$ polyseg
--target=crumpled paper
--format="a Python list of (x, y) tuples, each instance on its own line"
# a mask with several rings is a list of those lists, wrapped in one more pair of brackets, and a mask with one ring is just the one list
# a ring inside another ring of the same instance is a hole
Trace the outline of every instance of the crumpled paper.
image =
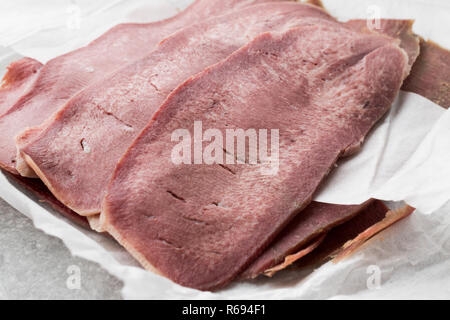
[(446, 110), (421, 96), (411, 93), (401, 92), (392, 107), (388, 115), (376, 127), (367, 138), (360, 152), (355, 156), (338, 162), (338, 168), (333, 171), (316, 196), (315, 200), (325, 202), (341, 204), (361, 203), (370, 197), (386, 200), (404, 200), (425, 213), (430, 213), (444, 205), (450, 198), (450, 165), (450, 110)]
[[(450, 298), (450, 214), (450, 168), (450, 112), (415, 94), (401, 92), (390, 112), (369, 136), (361, 152), (351, 158), (340, 161), (337, 168), (318, 193), (316, 199), (326, 202), (350, 204), (364, 201), (372, 195), (385, 200), (404, 200), (418, 208), (416, 213), (373, 238), (356, 254), (338, 264), (328, 263), (317, 269), (298, 270), (294, 268), (280, 273), (271, 279), (264, 278), (236, 283), (217, 293), (201, 292), (176, 285), (169, 280), (142, 269), (123, 248), (111, 239), (79, 227), (59, 215), (0, 174), (0, 196), (21, 212), (31, 218), (37, 228), (61, 239), (73, 254), (96, 262), (125, 283), (122, 292), (124, 298), (145, 299), (212, 299), (273, 299), (328, 298), (332, 299), (361, 298)], [(41, 1), (29, 10), (31, 1), (16, 1), (0, 5), (0, 26), (8, 26), (8, 33), (0, 32), (0, 66), (4, 66), (19, 53), (45, 61), (86, 44), (117, 23), (153, 21), (167, 17), (187, 6), (191, 1), (136, 0), (124, 1), (54, 1)], [(323, 2), (330, 12), (341, 20), (353, 18), (371, 18), (378, 8), (384, 18), (417, 18), (414, 31), (449, 48), (446, 25), (450, 15), (449, 5), (444, 1), (419, 1), (403, 0), (394, 2), (386, 0), (329, 0)], [(16, 13), (16, 22), (3, 19), (5, 10)]]
[(24, 56), (32, 57), (43, 63), (55, 57), (86, 45), (119, 23), (136, 22), (136, 23), (157, 21), (171, 16), (187, 7), (193, 0), (95, 0), (47, 0), (43, 1), (15, 0), (9, 2), (5, 1), (0, 2), (0, 46), (9, 47)]

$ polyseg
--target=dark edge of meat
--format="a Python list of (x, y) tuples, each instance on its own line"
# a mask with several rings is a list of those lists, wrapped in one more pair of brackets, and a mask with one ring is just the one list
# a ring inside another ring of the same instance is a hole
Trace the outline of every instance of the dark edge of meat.
[(370, 200), (360, 205), (336, 205), (317, 202), (313, 202), (292, 220), (289, 224), (265, 250), (240, 276), (242, 278), (254, 278), (269, 269), (283, 262), (286, 257), (298, 251), (314, 239), (335, 227), (353, 218), (371, 204), (375, 200)]
[(325, 9), (323, 3), (322, 4), (321, 0), (308, 0), (304, 2), (318, 7), (319, 7), (323, 9)]
[(411, 215), (416, 209), (407, 205), (398, 209), (391, 210), (387, 212), (384, 219), (374, 224), (368, 228), (363, 232), (353, 239), (346, 242), (338, 252), (336, 252), (336, 256), (333, 260), (333, 262), (337, 263), (348, 257), (358, 250), (361, 246), (377, 234), (382, 231), (393, 225), (403, 219)]
[(283, 270), (287, 268), (300, 259), (314, 251), (324, 240), (326, 237), (326, 233), (323, 233), (311, 241), (300, 250), (295, 253), (287, 255), (284, 259), (283, 262), (268, 269), (263, 272), (264, 276), (271, 277), (278, 272)]
[[(450, 50), (441, 47), (432, 41), (427, 41), (412, 32), (412, 28), (413, 20), (401, 20), (381, 19), (380, 29), (375, 29), (374, 32), (385, 34), (394, 38), (400, 39), (400, 45), (408, 54), (412, 67), (409, 75), (402, 86), (402, 90), (418, 94), (447, 109), (450, 107)], [(368, 28), (365, 20), (351, 20), (346, 23), (350, 28), (361, 31), (370, 32)]]
[(409, 76), (406, 80), (402, 88), (403, 90), (415, 93), (425, 97), (439, 105), (447, 109), (450, 107), (450, 51), (441, 47), (437, 44), (431, 41), (420, 40), (420, 49), (421, 53), (413, 67)]
[(303, 267), (319, 263), (323, 263), (329, 260), (337, 250), (341, 248), (347, 241), (354, 239), (360, 234), (364, 232), (372, 226), (381, 221), (385, 218), (387, 213), (389, 210), (385, 204), (379, 200), (373, 202), (357, 216), (345, 223), (331, 230), (327, 235), (324, 241), (320, 244), (318, 248), (308, 255), (303, 258), (294, 265), (297, 267)]
[(41, 180), (21, 177), (21, 176), (14, 175), (2, 169), (3, 174), (10, 180), (17, 183), (35, 196), (40, 202), (44, 202), (51, 206), (57, 212), (71, 221), (85, 228), (89, 228), (88, 222), (86, 218), (77, 214), (64, 205), (55, 198)]

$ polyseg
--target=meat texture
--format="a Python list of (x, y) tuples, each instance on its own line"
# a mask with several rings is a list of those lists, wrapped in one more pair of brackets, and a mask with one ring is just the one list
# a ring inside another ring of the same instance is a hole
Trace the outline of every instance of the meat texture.
[(450, 106), (450, 51), (445, 49), (430, 41), (426, 41), (422, 39), (420, 45), (421, 54), (414, 65), (411, 72), (410, 76), (406, 79), (402, 89), (419, 94), (448, 109)]
[(283, 262), (268, 269), (263, 271), (263, 274), (266, 276), (271, 277), (278, 272), (285, 269), (290, 266), (297, 261), (301, 259), (317, 249), (318, 246), (323, 242), (326, 237), (326, 232), (312, 241), (307, 245), (297, 252), (296, 253), (285, 256)]
[[(269, 0), (197, 0), (193, 5), (175, 17), (160, 22), (145, 24), (121, 24), (113, 28), (87, 46), (51, 60), (42, 67), (37, 77), (19, 99), (12, 92), (10, 100), (17, 101), (11, 106), (5, 106), (10, 111), (0, 118), (0, 166), (14, 174), (18, 173), (15, 167), (16, 155), (15, 137), (26, 128), (39, 125), (61, 107), (76, 93), (89, 85), (103, 78), (108, 74), (138, 59), (151, 52), (161, 40), (185, 26), (231, 9), (239, 8), (256, 3), (266, 2)], [(25, 169), (24, 174), (30, 174)]]
[(315, 250), (298, 261), (295, 266), (301, 268), (313, 265), (321, 264), (335, 257), (341, 249), (344, 244), (356, 238), (360, 234), (364, 233), (372, 227), (385, 219), (389, 210), (383, 202), (379, 200), (375, 200), (352, 219), (334, 228), (328, 232), (325, 238)]
[[(107, 184), (118, 161), (172, 90), (185, 80), (209, 66), (220, 61), (258, 35), (268, 30), (286, 30), (294, 26), (304, 25), (331, 24), (330, 28), (339, 28), (337, 22), (322, 10), (312, 6), (292, 3), (271, 3), (253, 6), (227, 15), (215, 18), (185, 29), (168, 38), (151, 54), (135, 63), (124, 68), (106, 80), (91, 86), (70, 100), (46, 125), (45, 129), (27, 144), (20, 143), (20, 151), (28, 163), (60, 201), (78, 213), (84, 215), (98, 215)], [(95, 179), (91, 178), (95, 171)]]
[(292, 220), (289, 224), (254, 262), (245, 270), (241, 276), (243, 278), (254, 278), (269, 269), (281, 263), (287, 256), (297, 252), (309, 242), (313, 239), (326, 233), (331, 229), (355, 216), (369, 205), (371, 200), (361, 205), (339, 205), (313, 202)]
[(368, 20), (351, 20), (345, 23), (345, 25), (355, 30), (363, 32), (374, 32), (392, 37), (399, 40), (399, 46), (408, 54), (410, 70), (411, 69), (420, 53), (420, 48), (419, 44), (420, 40), (419, 36), (413, 33), (412, 28), (414, 21), (412, 20), (381, 19), (380, 18), (379, 25), (374, 28), (368, 28)]
[[(366, 215), (366, 213), (360, 213), (373, 201), (369, 201), (359, 206), (349, 206), (319, 203), (313, 202), (285, 228), (273, 243), (265, 250), (263, 254), (250, 265), (241, 276), (244, 278), (253, 278), (262, 273), (267, 275), (271, 275), (285, 268), (294, 262), (306, 255), (319, 244), (317, 240), (311, 245), (304, 247), (312, 238), (317, 237), (358, 214)], [(386, 35), (399, 40), (399, 45), (408, 55), (408, 60), (409, 70), (413, 66), (419, 54), (419, 37), (412, 32), (413, 21), (409, 20), (388, 20), (382, 19), (378, 29), (374, 30), (375, 32)], [(352, 20), (345, 23), (346, 26), (354, 30), (365, 32), (373, 32), (367, 28), (368, 25), (366, 20)], [(373, 216), (377, 218), (377, 213), (382, 206), (382, 204), (368, 206), (370, 210), (374, 212)], [(303, 249), (298, 252), (299, 248)]]
[[(410, 58), (409, 62), (410, 66), (414, 63), (415, 56), (414, 52), (418, 52), (419, 48), (417, 43), (415, 47), (411, 45), (415, 43), (416, 36), (411, 32), (411, 21), (405, 20), (390, 20), (388, 21), (382, 20), (381, 29), (379, 30), (393, 37), (400, 38), (402, 42), (400, 46), (406, 49)], [(366, 29), (367, 24), (365, 20), (354, 20), (345, 24), (354, 29), (368, 32), (367, 27)], [(26, 144), (29, 135), (33, 135), (35, 133), (30, 129), (18, 139), (18, 145), (20, 146)], [(98, 223), (98, 217), (90, 216), (89, 219), (92, 228), (98, 231), (102, 231), (101, 227)], [(21, 168), (19, 172), (24, 173), (28, 168), (28, 166), (23, 164), (22, 157), (17, 157), (16, 167)], [(335, 209), (332, 205), (329, 208), (330, 212), (338, 211), (343, 207), (338, 205)], [(36, 186), (31, 180), (23, 179), (24, 184), (28, 182), (32, 185), (31, 190)], [(39, 183), (38, 196), (42, 193), (41, 191), (46, 187)], [(53, 202), (58, 202), (56, 201), (47, 190), (46, 194), (48, 199), (51, 197)], [(34, 172), (35, 171), (31, 170), (25, 175), (29, 176), (33, 176)], [(303, 244), (299, 242), (300, 243), (295, 244), (293, 249)], [(330, 224), (333, 224), (333, 220), (330, 220)], [(63, 212), (64, 215), (67, 209), (67, 207)], [(314, 203), (310, 206), (316, 207)], [(59, 209), (59, 206), (55, 207)], [(71, 216), (73, 216), (73, 211)]]
[[(301, 244), (307, 243), (306, 234), (312, 239), (312, 235), (320, 234), (319, 230), (323, 231), (335, 226), (336, 224), (331, 216), (327, 224), (322, 224), (318, 223), (316, 230), (310, 229), (311, 233), (296, 233), (291, 226), (294, 224), (292, 222), (288, 228), (276, 239), (282, 239), (282, 235), (290, 236), (283, 243), (281, 248), (275, 247), (282, 250), (273, 251), (271, 252), (275, 255), (273, 256), (267, 254), (272, 251), (271, 250), (273, 246), (279, 246), (280, 242), (275, 241), (275, 243), (271, 245), (257, 261), (261, 261), (263, 257), (267, 258), (272, 257), (273, 259), (269, 265), (273, 266), (276, 264), (275, 261), (279, 262), (283, 260), (286, 256), (291, 257), (296, 256), (296, 259), (298, 259), (298, 254), (303, 252), (307, 253), (303, 248), (299, 253), (291, 254), (297, 249), (303, 246)], [(410, 59), (410, 66), (412, 60), (413, 62), (416, 57), (414, 50), (414, 45), (412, 40), (414, 39), (413, 35), (409, 32), (405, 32), (406, 28), (402, 28), (407, 24), (407, 22), (395, 21), (388, 21), (389, 23), (383, 21), (383, 31), (391, 36), (399, 37), (402, 41), (401, 47), (407, 52)], [(23, 91), (37, 78), (37, 71), (42, 65), (36, 61), (36, 68), (33, 72), (32, 76), (30, 76), (30, 81), (24, 81), (29, 79), (28, 78), (22, 79), (18, 77), (15, 80), (17, 81), (16, 85)], [(360, 206), (345, 206), (329, 205), (328, 211), (323, 211), (324, 214), (332, 212), (341, 208), (344, 213), (344, 207), (348, 207), (347, 210), (347, 215), (343, 216), (342, 219), (346, 219), (356, 214), (355, 210), (358, 212), (355, 207), (363, 208)], [(303, 215), (308, 215), (308, 212), (313, 211), (319, 207), (325, 204), (313, 203), (306, 209), (302, 215), (297, 218), (303, 217)], [(351, 28), (358, 29), (357, 26), (362, 26), (362, 21), (353, 21), (346, 24), (352, 24)], [(71, 212), (70, 217), (74, 214), (73, 211), (69, 210), (68, 208), (64, 208), (57, 200), (53, 199), (58, 204), (55, 208), (60, 209), (61, 206), (65, 211)], [(33, 180), (26, 179), (22, 179), (21, 183), (25, 183), (25, 185), (34, 186)], [(44, 190), (45, 188), (40, 182), (36, 181), (39, 184), (37, 190)], [(319, 243), (314, 242), (313, 245), (307, 247), (306, 249), (312, 249), (316, 247)], [(38, 134), (40, 130), (35, 130), (35, 133), (31, 130), (26, 133), (31, 136), (35, 134), (36, 131)], [(302, 239), (296, 239), (295, 237), (302, 234), (304, 238)], [(51, 197), (44, 197), (47, 198), (52, 198), (48, 191), (44, 194)], [(12, 95), (5, 95), (6, 97), (11, 98), (14, 96)], [(25, 142), (27, 142), (28, 138), (25, 134)], [(290, 230), (293, 231), (287, 234), (286, 230)], [(12, 105), (11, 103), (7, 103), (4, 105)], [(280, 269), (279, 266), (276, 266), (275, 269)], [(408, 46), (404, 47), (405, 42)], [(12, 86), (8, 85), (8, 89)], [(32, 188), (33, 191), (37, 188)], [(305, 218), (300, 220), (305, 221)], [(299, 240), (294, 242), (294, 239)], [(389, 28), (385, 27), (389, 25)], [(296, 227), (299, 227), (298, 223)], [(283, 251), (284, 248), (287, 251)], [(366, 25), (365, 22), (364, 20), (364, 25)], [(16, 93), (16, 98), (18, 95)], [(27, 169), (25, 165), (25, 170)], [(30, 175), (32, 172), (30, 170)], [(318, 216), (320, 219), (320, 214)], [(289, 244), (291, 246), (286, 246)], [(342, 221), (337, 222), (341, 223)], [(283, 269), (284, 267), (282, 263)], [(339, 217), (336, 218), (339, 219)], [(325, 220), (322, 221), (325, 222)], [(291, 242), (288, 241), (291, 240)], [(260, 270), (263, 271), (263, 269)]]
[[(260, 36), (225, 60), (185, 82), (174, 91), (118, 164), (103, 204), (101, 222), (113, 236), (139, 260), (144, 267), (156, 270), (179, 284), (203, 290), (215, 289), (227, 284), (251, 263), (299, 211), (306, 207), (317, 187), (340, 156), (358, 148), (371, 128), (385, 114), (397, 94), (408, 68), (408, 59), (404, 51), (385, 37), (354, 32), (338, 24), (318, 23), (293, 29), (281, 34), (269, 33)], [(257, 129), (279, 129), (279, 171), (271, 176), (262, 173), (272, 165), (264, 161), (254, 165), (204, 165), (174, 164), (171, 160), (172, 132), (181, 128), (193, 132), (194, 121), (202, 121), (204, 129), (214, 128), (224, 133), (226, 128)]]
[(0, 88), (0, 116), (5, 114), (17, 101), (21, 95), (23, 95), (34, 82), (38, 76), (38, 72), (43, 65), (39, 62), (30, 58), (23, 58), (12, 63), (7, 67), (7, 71), (2, 80)]
[(338, 262), (346, 258), (352, 254), (363, 244), (371, 238), (380, 232), (401, 220), (407, 217), (413, 213), (415, 209), (407, 205), (401, 208), (387, 212), (384, 219), (374, 224), (365, 230), (361, 233), (355, 238), (345, 243), (342, 248), (334, 259), (334, 262)]

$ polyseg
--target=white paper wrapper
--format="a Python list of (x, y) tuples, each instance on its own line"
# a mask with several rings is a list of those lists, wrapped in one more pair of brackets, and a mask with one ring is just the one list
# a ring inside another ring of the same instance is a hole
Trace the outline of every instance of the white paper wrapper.
[(357, 155), (339, 162), (338, 167), (329, 177), (314, 200), (325, 202), (341, 204), (360, 203), (371, 197), (386, 200), (404, 200), (427, 213), (433, 212), (447, 202), (450, 197), (450, 167), (445, 168), (450, 161), (450, 112), (422, 97), (416, 94), (401, 92), (386, 118), (381, 122), (377, 126), (368, 137), (361, 151)]
[[(80, 228), (41, 204), (0, 174), (0, 196), (21, 212), (32, 219), (36, 227), (63, 240), (73, 254), (96, 262), (124, 282), (123, 298), (207, 299), (212, 298), (237, 299), (361, 298), (450, 298), (450, 191), (450, 112), (415, 94), (401, 93), (389, 114), (369, 137), (360, 153), (339, 163), (338, 167), (317, 195), (317, 200), (335, 203), (359, 203), (373, 196), (386, 200), (405, 200), (418, 208), (417, 213), (375, 237), (352, 257), (338, 264), (329, 263), (316, 270), (286, 270), (273, 278), (237, 283), (218, 293), (201, 292), (179, 286), (164, 278), (143, 270), (118, 244), (108, 238)], [(192, 1), (137, 0), (123, 1), (55, 1), (14, 1), (0, 4), (0, 31), (0, 58), (0, 66), (4, 68), (11, 61), (19, 57), (18, 53), (35, 58), (44, 62), (58, 55), (85, 45), (118, 22), (145, 22), (166, 18), (184, 7)], [(341, 20), (372, 17), (374, 6), (378, 6), (383, 18), (416, 18), (415, 31), (449, 48), (447, 23), (450, 19), (450, 10), (446, 1), (374, 0), (329, 0), (323, 2), (331, 13)], [(4, 17), (12, 11), (14, 19)]]
[(32, 57), (44, 63), (55, 57), (86, 45), (117, 24), (128, 22), (151, 22), (167, 18), (184, 9), (192, 0), (86, 0), (47, 0), (41, 1), (15, 0), (0, 2), (0, 46), (9, 47), (24, 56)]

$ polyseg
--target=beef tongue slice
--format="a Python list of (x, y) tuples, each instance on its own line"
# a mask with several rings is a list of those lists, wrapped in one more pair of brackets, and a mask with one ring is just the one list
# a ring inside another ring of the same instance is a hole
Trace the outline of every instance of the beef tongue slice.
[[(259, 262), (263, 261), (275, 263), (294, 250), (304, 245), (304, 241), (317, 233), (319, 229), (323, 229), (323, 223), (319, 223), (314, 230), (308, 229), (311, 233), (304, 233), (303, 224), (313, 225), (308, 217), (315, 219), (314, 214), (318, 211), (325, 214), (329, 213), (329, 225), (335, 225), (336, 221), (348, 216), (352, 216), (355, 208), (360, 206), (327, 205), (313, 202), (306, 210), (304, 215), (291, 224), (297, 227), (289, 227), (289, 240), (297, 239), (297, 242), (281, 240), (284, 248), (278, 248), (279, 243), (276, 250), (271, 247), (260, 257)], [(409, 57), (409, 65), (413, 65), (419, 51), (418, 37), (411, 32), (412, 21), (406, 20), (381, 20), (380, 29), (375, 30), (401, 40), (400, 47), (404, 48)], [(17, 85), (11, 86), (13, 82), (22, 84), (24, 79), (28, 76), (36, 75), (36, 71), (42, 66), (36, 61), (26, 58), (22, 60), (14, 63), (9, 68), (10, 72), (4, 78), (5, 89), (4, 94), (12, 87), (18, 87)], [(42, 193), (46, 195), (45, 199), (50, 202), (59, 204), (55, 208), (64, 208), (61, 212), (65, 215), (69, 210), (56, 200), (43, 184), (36, 182), (31, 179), (20, 179), (21, 182), (26, 184), (30, 190), (36, 190), (37, 197), (42, 197)], [(370, 32), (367, 28), (367, 22), (364, 20), (352, 20), (345, 24), (355, 30)], [(91, 227), (96, 230), (101, 231), (97, 215), (88, 217)], [(26, 144), (29, 135), (35, 134), (31, 128), (20, 137), (25, 139), (18, 144)], [(22, 160), (21, 156), (17, 158), (16, 168), (21, 166)], [(74, 212), (71, 212), (71, 217), (78, 221), (81, 218), (76, 218)], [(17, 169), (22, 173), (29, 167), (25, 166), (22, 170)], [(258, 267), (256, 262), (252, 264), (252, 268)], [(253, 274), (250, 276), (256, 276), (255, 269), (253, 269)], [(29, 176), (34, 172), (31, 170)], [(287, 232), (283, 231), (286, 236)], [(325, 222), (323, 218), (321, 222)]]
[(379, 200), (375, 200), (358, 213), (355, 217), (337, 226), (326, 234), (325, 238), (315, 250), (298, 261), (296, 265), (297, 267), (302, 268), (313, 265), (316, 266), (322, 264), (332, 258), (334, 258), (341, 249), (344, 244), (358, 237), (358, 235), (364, 233), (385, 219), (389, 210), (383, 202)]
[(0, 116), (8, 112), (9, 108), (17, 102), (21, 95), (23, 95), (34, 82), (38, 76), (38, 71), (42, 68), (42, 64), (36, 60), (29, 58), (23, 58), (12, 63), (7, 67), (7, 71), (2, 79), (0, 89)]
[[(389, 210), (378, 200), (370, 200), (361, 205), (341, 205), (313, 202), (300, 214), (295, 217), (289, 224), (254, 262), (241, 274), (241, 278), (254, 278), (261, 274), (271, 275), (287, 267), (296, 261), (310, 255), (310, 251), (314, 251), (323, 239), (324, 235), (331, 229), (351, 219), (361, 220), (360, 216), (367, 220), (373, 217), (380, 217), (379, 212), (385, 212)], [(412, 32), (413, 20), (390, 20), (382, 19), (377, 29), (369, 30), (367, 20), (351, 20), (344, 24), (352, 29), (363, 32), (377, 32), (399, 40), (399, 45), (408, 55), (408, 63), (410, 67), (416, 68), (415, 62), (419, 54), (419, 37)], [(348, 228), (360, 229), (348, 224)], [(325, 242), (329, 242), (328, 235)], [(402, 89), (406, 88), (404, 83)], [(323, 244), (318, 247), (323, 248)]]
[(411, 71), (410, 76), (406, 79), (402, 89), (419, 94), (429, 99), (447, 109), (450, 108), (450, 51), (441, 47), (435, 43), (421, 39), (420, 44), (420, 54)]
[[(169, 97), (118, 164), (103, 204), (101, 220), (106, 229), (146, 267), (157, 271), (182, 285), (204, 290), (216, 289), (227, 284), (249, 265), (288, 222), (309, 203), (313, 193), (341, 155), (356, 151), (367, 133), (386, 112), (396, 96), (408, 69), (408, 56), (388, 38), (355, 32), (343, 27), (337, 28), (324, 23), (295, 28), (281, 34), (269, 33), (263, 34), (222, 62), (208, 69), (179, 86)], [(171, 160), (172, 132), (181, 128), (193, 131), (194, 121), (202, 121), (203, 129), (216, 128), (225, 134), (225, 128), (258, 129), (279, 129), (279, 170), (273, 175), (264, 174), (265, 163), (254, 165), (176, 165)]]

